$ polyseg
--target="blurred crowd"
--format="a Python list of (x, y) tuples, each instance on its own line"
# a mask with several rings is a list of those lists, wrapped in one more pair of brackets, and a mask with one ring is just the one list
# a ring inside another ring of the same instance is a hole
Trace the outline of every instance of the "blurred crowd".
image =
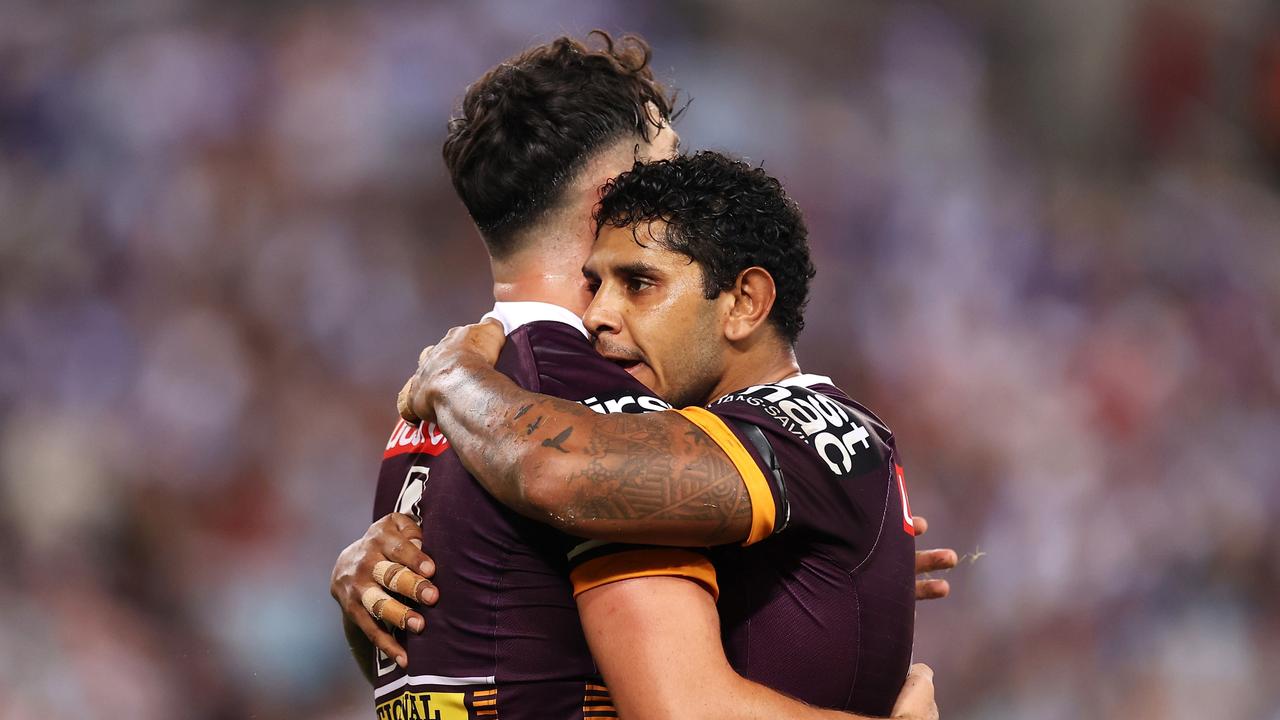
[(335, 555), (368, 525), (377, 464), (394, 420), (394, 397), (421, 348), (490, 304), (486, 257), (439, 160), (446, 121), (469, 81), (523, 47), (595, 28), (642, 33), (652, 44), (657, 73), (682, 91), (684, 147), (729, 150), (777, 174), (807, 214), (818, 272), (800, 353), (805, 370), (827, 374), (890, 422), (904, 452), (913, 509), (931, 520), (921, 547), (952, 546), (964, 554), (949, 600), (920, 605), (916, 657), (935, 666), (943, 718), (1280, 718), (1280, 392), (1280, 14), (1268, 0), (900, 2), (257, 2), (9, 0), (0, 4), (0, 578), (0, 718), (370, 718), (372, 697), (348, 657), (327, 582)]

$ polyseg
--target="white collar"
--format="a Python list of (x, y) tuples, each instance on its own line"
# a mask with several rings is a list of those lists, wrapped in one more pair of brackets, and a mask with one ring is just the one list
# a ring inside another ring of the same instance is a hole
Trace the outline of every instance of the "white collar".
[(493, 310), (485, 314), (482, 319), (492, 318), (499, 321), (508, 335), (524, 325), (539, 321), (551, 321), (566, 324), (578, 330), (585, 338), (589, 335), (579, 316), (564, 307), (549, 303), (531, 301), (505, 302), (495, 302)]
[(799, 373), (772, 384), (783, 386), (793, 386), (810, 387), (817, 384), (824, 384), (834, 386), (834, 384), (830, 377), (803, 373)]

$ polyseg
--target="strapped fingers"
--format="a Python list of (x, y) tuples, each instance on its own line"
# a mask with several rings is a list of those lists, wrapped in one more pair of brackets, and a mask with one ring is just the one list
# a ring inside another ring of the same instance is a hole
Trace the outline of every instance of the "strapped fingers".
[(429, 597), (434, 599), (435, 588), (430, 581), (414, 572), (403, 564), (386, 560), (382, 560), (375, 564), (373, 571), (374, 579), (382, 586), (388, 590), (404, 597), (422, 600), (427, 603)]
[(391, 625), (402, 630), (406, 629), (410, 613), (409, 609), (386, 593), (381, 587), (371, 586), (362, 593), (361, 600), (362, 604), (370, 615), (377, 620)]
[(373, 645), (403, 668), (407, 663), (407, 656), (402, 646), (377, 622), (368, 614), (350, 611), (349, 615), (360, 629)]

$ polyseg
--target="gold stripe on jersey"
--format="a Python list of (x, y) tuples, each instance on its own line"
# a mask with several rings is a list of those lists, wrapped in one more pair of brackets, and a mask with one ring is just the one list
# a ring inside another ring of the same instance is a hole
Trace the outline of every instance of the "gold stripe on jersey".
[(607, 688), (603, 686), (587, 683), (584, 694), (583, 714), (584, 718), (617, 718), (617, 712)]
[(643, 577), (665, 576), (684, 577), (700, 583), (717, 599), (719, 590), (714, 567), (706, 557), (696, 552), (675, 548), (644, 548), (624, 551), (591, 559), (572, 569), (571, 576), (575, 597), (591, 589), (622, 580)]
[(756, 462), (739, 439), (718, 416), (703, 408), (696, 407), (674, 410), (697, 426), (723, 450), (737, 469), (745, 485), (751, 502), (752, 518), (750, 533), (743, 545), (750, 545), (769, 537), (773, 532), (776, 520), (776, 508), (772, 493), (763, 473)]

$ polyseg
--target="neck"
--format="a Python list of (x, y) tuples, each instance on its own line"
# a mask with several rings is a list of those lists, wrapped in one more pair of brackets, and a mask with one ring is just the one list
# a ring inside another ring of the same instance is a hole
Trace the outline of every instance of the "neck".
[(590, 300), (581, 270), (582, 258), (573, 253), (558, 254), (554, 256), (541, 255), (537, 257), (519, 256), (505, 260), (490, 262), (494, 278), (493, 293), (495, 300), (502, 302), (541, 302), (553, 304), (566, 308), (581, 316)]
[(730, 393), (750, 386), (775, 383), (801, 372), (792, 346), (784, 342), (769, 342), (745, 352), (740, 353), (729, 365), (728, 369), (709, 396), (711, 403)]

